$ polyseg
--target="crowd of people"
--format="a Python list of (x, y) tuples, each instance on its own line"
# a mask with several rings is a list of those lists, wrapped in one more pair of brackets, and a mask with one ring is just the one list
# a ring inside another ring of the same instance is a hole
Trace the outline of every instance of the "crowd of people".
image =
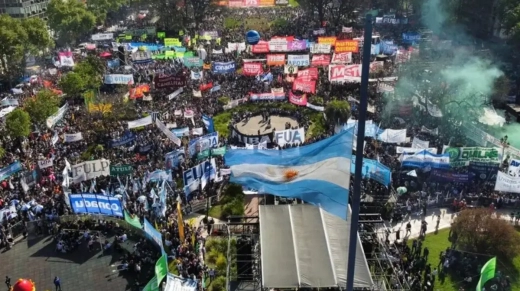
[[(80, 99), (67, 98), (69, 109), (55, 126), (48, 128), (36, 128), (26, 140), (2, 136), (2, 145), (6, 152), (0, 163), (2, 169), (18, 161), (23, 165), (21, 171), (3, 180), (0, 185), (0, 242), (11, 246), (13, 225), (35, 224), (38, 232), (56, 235), (56, 250), (63, 253), (74, 251), (84, 241), (90, 250), (98, 244), (102, 249), (119, 251), (127, 238), (125, 231), (115, 224), (99, 221), (95, 226), (82, 224), (65, 226), (54, 219), (73, 213), (68, 198), (68, 194), (85, 193), (125, 194), (124, 207), (129, 214), (155, 222), (162, 234), (170, 259), (175, 261), (179, 274), (186, 278), (201, 279), (208, 270), (204, 263), (205, 227), (185, 224), (184, 242), (179, 236), (176, 203), (182, 203), (185, 215), (190, 204), (217, 193), (224, 175), (220, 174), (204, 188), (185, 196), (185, 189), (177, 183), (185, 171), (200, 163), (200, 158), (187, 156), (171, 169), (171, 181), (168, 185), (165, 214), (157, 210), (162, 206), (154, 194), (160, 183), (156, 182), (142, 183), (150, 172), (167, 169), (165, 154), (178, 150), (179, 146), (153, 124), (128, 130), (127, 122), (150, 116), (163, 122), (169, 129), (188, 128), (188, 132), (180, 136), (185, 152), (189, 152), (187, 144), (202, 134), (194, 129), (204, 128), (204, 133), (210, 133), (203, 116), (213, 117), (241, 103), (257, 102), (258, 106), (233, 113), (228, 126), (232, 130), (237, 123), (257, 115), (269, 121), (271, 116), (290, 116), (307, 132), (312, 125), (309, 117), (302, 108), (283, 108), (279, 105), (288, 101), (247, 101), (250, 94), (270, 93), (273, 88), (282, 88), (286, 94), (293, 89), (282, 66), (263, 66), (271, 75), (271, 80), (259, 80), (258, 76), (245, 76), (239, 68), (246, 60), (264, 60), (268, 55), (253, 53), (249, 50), (227, 52), (228, 43), (244, 42), (244, 36), (249, 28), (246, 21), (235, 26), (225, 25), (228, 19), (262, 19), (265, 24), (281, 18), (287, 22), (283, 27), (264, 25), (259, 31), (265, 41), (275, 36), (293, 36), (315, 42), (319, 36), (337, 36), (345, 39), (361, 36), (361, 30), (355, 26), (346, 34), (341, 32), (343, 27), (324, 27), (299, 8), (220, 9), (208, 13), (199, 31), (218, 31), (220, 37), (201, 41), (183, 39), (183, 44), (198, 54), (201, 47), (208, 53), (204, 65), (216, 62), (234, 62), (238, 69), (227, 74), (187, 67), (181, 59), (156, 60), (143, 63), (133, 63), (129, 52), (118, 55), (117, 50), (123, 43), (111, 50), (99, 42), (97, 51), (84, 49), (73, 57), (76, 63), (87, 57), (101, 58), (100, 54), (108, 51), (124, 61), (118, 66), (103, 67), (104, 74), (131, 74), (136, 83), (125, 85), (103, 84), (97, 98), (104, 100), (123, 98), (121, 92), (149, 84), (149, 99), (132, 97), (128, 103), (120, 102), (111, 110), (118, 113), (128, 109), (133, 114), (110, 119), (89, 111)], [(365, 139), (364, 158), (375, 160), (389, 168), (392, 174), (391, 184), (385, 185), (370, 179), (363, 179), (363, 196), (388, 196), (400, 187), (407, 187), (407, 192), (397, 198), (396, 209), (403, 206), (408, 214), (415, 211), (426, 213), (428, 205), (437, 205), (455, 198), (487, 205), (493, 202), (502, 205), (516, 199), (511, 196), (500, 196), (493, 191), (494, 181), (483, 179), (470, 183), (433, 181), (427, 171), (416, 170), (414, 175), (408, 175), (413, 169), (403, 169), (397, 147), (411, 147), (411, 142), (395, 143), (383, 142), (372, 136)], [(436, 126), (434, 119), (426, 112), (414, 109), (406, 116), (394, 113), (391, 118), (384, 118), (394, 100), (391, 93), (381, 91), (379, 82), (370, 84), (368, 120), (386, 129), (406, 129), (407, 136), (429, 142), (429, 147), (441, 151), (453, 135), (462, 133), (455, 128), (448, 133), (426, 130)], [(447, 266), (430, 266), (426, 264), (428, 249), (421, 249), (420, 241), (411, 249), (404, 245), (400, 246), (402, 267), (412, 286), (420, 286), (415, 290), (434, 290), (434, 278), (445, 273), (446, 267), (456, 269), (454, 262), (472, 259), (448, 250), (445, 254)], [(350, 101), (352, 120), (358, 117), (359, 83), (331, 83), (326, 68), (319, 66), (315, 98), (308, 99), (322, 106), (336, 99)], [(66, 184), (63, 170), (67, 165), (106, 158), (113, 165), (131, 165), (134, 172), (126, 177), (102, 176), (85, 182)], [(3, 96), (17, 99), (20, 105), (44, 87), (56, 87), (60, 76), (67, 73), (68, 68), (47, 66), (36, 78), (19, 87), (15, 96)], [(139, 275), (142, 265), (153, 265), (159, 254), (146, 240), (141, 240), (121, 261), (120, 270), (132, 270), (143, 283), (150, 278)], [(182, 93), (170, 99), (173, 90), (156, 88), (153, 83), (157, 75), (183, 76), (186, 82)], [(414, 25), (383, 24), (375, 26), (375, 32), (383, 39), (399, 41), (402, 32), (415, 29)], [(383, 58), (383, 69), (380, 73), (386, 77), (398, 75), (399, 63), (395, 54)], [(246, 146), (238, 137), (219, 135), (217, 147)], [(332, 136), (335, 128), (326, 128), (323, 132), (307, 137), (306, 144)], [(123, 146), (109, 147), (110, 142), (124, 138), (130, 131), (136, 138)], [(204, 98), (193, 97), (193, 92), (209, 84), (220, 89), (204, 93)], [(64, 134), (80, 133), (84, 137), (80, 141), (65, 143)], [(140, 29), (145, 23), (126, 20), (125, 27)], [(40, 169), (38, 161), (53, 159), (52, 167)], [(214, 156), (218, 170), (226, 166), (221, 156)], [(147, 39), (153, 44), (162, 41), (154, 35)], [(361, 61), (359, 53), (354, 53), (352, 59), (355, 64)], [(228, 105), (218, 103), (223, 96), (229, 99)], [(182, 113), (193, 110), (193, 116), (187, 119)], [(114, 234), (113, 240), (105, 240), (107, 231)], [(401, 51), (410, 52), (409, 45), (403, 44)], [(457, 210), (467, 205), (453, 202)], [(203, 73), (202, 77), (192, 77), (194, 72)], [(324, 28), (324, 33), (313, 33), (318, 28)]]

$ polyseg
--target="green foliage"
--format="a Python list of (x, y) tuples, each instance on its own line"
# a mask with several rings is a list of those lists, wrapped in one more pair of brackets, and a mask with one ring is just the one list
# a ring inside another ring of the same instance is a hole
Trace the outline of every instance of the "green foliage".
[(231, 17), (228, 17), (224, 19), (224, 27), (227, 29), (234, 29), (240, 27), (241, 23), (240, 21), (236, 19)]
[(346, 123), (350, 116), (350, 105), (347, 101), (339, 100), (334, 100), (330, 102), (325, 106), (325, 113), (327, 117), (327, 120), (331, 123), (338, 124), (342, 124)]
[(211, 286), (212, 291), (222, 291), (226, 290), (226, 280), (225, 276), (219, 276), (212, 282), (210, 288)]
[(4, 148), (2, 147), (0, 147), (0, 159), (4, 157), (6, 152)]
[(219, 97), (218, 99), (218, 103), (221, 105), (226, 105), (230, 102), (230, 98), (228, 97), (222, 96), (224, 97)]
[(6, 129), (10, 136), (17, 138), (18, 137), (26, 137), (30, 134), (31, 130), (31, 120), (29, 114), (21, 108), (18, 108), (13, 111), (7, 115), (5, 123)]
[(32, 122), (39, 124), (43, 124), (48, 117), (52, 115), (58, 111), (58, 107), (59, 101), (58, 95), (50, 90), (41, 90), (34, 98), (30, 99), (25, 102), (24, 108), (31, 117)]
[(229, 136), (229, 129), (228, 127), (230, 122), (232, 118), (232, 114), (230, 111), (226, 111), (222, 113), (217, 115), (213, 118), (215, 130), (218, 132), (220, 136), (224, 136), (225, 137)]
[(78, 73), (73, 71), (73, 72), (68, 73), (61, 78), (58, 85), (63, 91), (67, 96), (74, 97), (79, 96), (82, 92), (86, 90), (87, 80), (84, 78)]
[(73, 44), (79, 38), (89, 33), (96, 26), (96, 17), (92, 12), (88, 11), (86, 6), (82, 2), (76, 1), (71, 1), (51, 0), (47, 7), (48, 24), (52, 30), (54, 30), (59, 40), (63, 44)]
[(85, 89), (96, 89), (100, 87), (102, 83), (102, 75), (104, 72), (104, 66), (100, 59), (96, 57), (92, 56), (88, 56), (87, 58), (80, 62), (76, 64), (74, 68), (74, 72), (80, 75), (84, 80), (86, 85)]
[(245, 212), (244, 206), (245, 202), (245, 194), (244, 194), (241, 186), (237, 184), (229, 184), (223, 194), (223, 197), (221, 201), (223, 205), (221, 214), (222, 218), (226, 218), (230, 216), (243, 216)]
[(88, 10), (93, 13), (96, 17), (96, 23), (100, 25), (104, 23), (107, 13), (111, 11), (115, 12), (119, 10), (123, 5), (127, 4), (127, 0), (90, 0), (86, 2)]
[(310, 121), (311, 119), (311, 125), (308, 130), (307, 134), (307, 138), (311, 138), (318, 137), (325, 133), (327, 130), (327, 125), (323, 115), (321, 112), (314, 112), (309, 116), (311, 116)]
[(289, 21), (283, 18), (278, 18), (276, 19), (270, 23), (271, 27), (271, 28), (276, 29), (285, 29), (290, 24)]
[(315, 95), (311, 95), (308, 100), (311, 104), (319, 106), (324, 106), (325, 104), (325, 102), (323, 98)]
[(23, 20), (13, 18), (6, 14), (0, 14), (0, 50), (2, 57), (0, 57), (0, 77), (8, 81), (12, 82), (19, 78), (22, 74), (25, 66), (25, 56), (28, 52), (33, 54), (52, 46), (52, 42), (46, 27), (40, 19), (34, 18), (30, 18)]

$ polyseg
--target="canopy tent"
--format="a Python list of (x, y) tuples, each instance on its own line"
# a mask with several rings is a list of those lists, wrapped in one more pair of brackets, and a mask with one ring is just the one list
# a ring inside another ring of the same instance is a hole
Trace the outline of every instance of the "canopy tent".
[[(319, 288), (335, 287), (346, 288), (347, 266), (351, 214), (349, 209), (347, 216), (347, 221), (324, 211), (316, 206), (299, 204), (301, 205), (263, 205), (259, 207), (262, 279), (263, 288), (302, 288), (306, 287)], [(354, 288), (373, 287), (373, 282), (359, 236), (358, 236), (354, 282)]]

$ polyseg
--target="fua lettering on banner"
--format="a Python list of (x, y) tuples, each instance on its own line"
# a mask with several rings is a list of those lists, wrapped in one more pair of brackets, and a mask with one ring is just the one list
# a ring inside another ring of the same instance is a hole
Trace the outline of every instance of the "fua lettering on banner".
[(292, 129), (280, 131), (276, 131), (274, 135), (274, 139), (277, 144), (282, 147), (286, 145), (287, 144), (291, 144), (296, 145), (303, 144), (305, 139), (305, 132), (304, 128), (301, 128), (297, 129)]
[(87, 161), (79, 164), (73, 165), (71, 171), (72, 171), (72, 175), (73, 181), (77, 183), (95, 178), (102, 176), (110, 176), (110, 160), (101, 159), (99, 160)]

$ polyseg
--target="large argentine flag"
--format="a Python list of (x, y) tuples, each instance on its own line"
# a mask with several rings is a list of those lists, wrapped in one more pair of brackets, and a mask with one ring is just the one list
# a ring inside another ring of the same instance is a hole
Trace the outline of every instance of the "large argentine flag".
[(289, 198), (299, 198), (309, 203), (321, 206), (325, 210), (346, 220), (346, 218), (350, 180), (350, 160), (352, 148), (352, 130), (347, 130), (337, 135), (310, 145), (278, 151), (274, 150), (257, 150), (237, 149), (227, 151), (225, 155), (226, 164), (231, 168), (231, 181), (250, 188), (262, 190), (262, 192)]

